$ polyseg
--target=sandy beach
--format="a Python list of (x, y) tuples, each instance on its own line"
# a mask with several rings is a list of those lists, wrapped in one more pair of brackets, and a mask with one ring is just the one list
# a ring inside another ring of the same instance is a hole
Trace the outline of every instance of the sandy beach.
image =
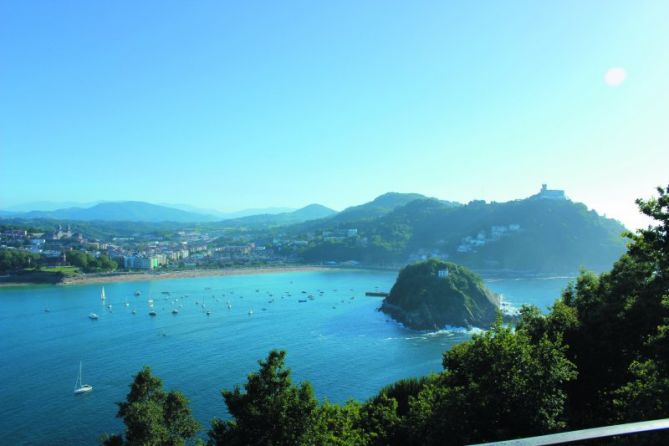
[(324, 271), (330, 270), (329, 268), (317, 266), (288, 266), (266, 267), (234, 268), (196, 270), (189, 270), (161, 272), (116, 273), (108, 274), (84, 274), (74, 277), (65, 279), (62, 283), (58, 284), (62, 286), (83, 284), (98, 283), (124, 282), (174, 279), (217, 276), (264, 274), (291, 272)]
[(293, 272), (326, 271), (332, 270), (332, 268), (319, 266), (300, 265), (296, 266), (279, 266), (273, 267), (269, 266), (241, 268), (229, 268), (194, 270), (167, 271), (153, 272), (131, 272), (111, 273), (83, 274), (73, 277), (66, 278), (62, 282), (53, 284), (43, 283), (17, 282), (4, 282), (0, 283), (0, 288), (46, 285), (64, 286), (97, 283), (128, 282), (137, 281), (146, 281), (214, 276), (242, 275)]

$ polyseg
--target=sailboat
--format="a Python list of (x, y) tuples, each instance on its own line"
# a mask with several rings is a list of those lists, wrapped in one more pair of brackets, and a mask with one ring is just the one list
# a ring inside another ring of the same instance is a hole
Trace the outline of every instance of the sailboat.
[(80, 363), (79, 374), (75, 383), (74, 390), (74, 394), (79, 394), (86, 393), (92, 391), (93, 387), (91, 385), (82, 383), (82, 364), (80, 360)]
[(100, 298), (103, 303), (104, 303), (104, 302), (106, 298), (105, 294), (104, 287), (102, 287), (101, 292)]

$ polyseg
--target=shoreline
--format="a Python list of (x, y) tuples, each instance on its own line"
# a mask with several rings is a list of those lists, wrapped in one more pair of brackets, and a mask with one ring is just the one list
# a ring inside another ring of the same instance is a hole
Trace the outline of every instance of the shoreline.
[(334, 269), (326, 267), (306, 265), (304, 266), (280, 266), (274, 267), (270, 266), (239, 268), (229, 268), (194, 270), (187, 270), (160, 272), (138, 272), (103, 274), (80, 275), (75, 277), (65, 278), (62, 282), (53, 284), (43, 283), (11, 282), (0, 283), (0, 288), (11, 287), (38, 286), (42, 285), (65, 286), (105, 283), (148, 281), (175, 279), (222, 276), (229, 276), (278, 273), (331, 271)]
[[(296, 265), (284, 266), (260, 266), (166, 271), (152, 272), (128, 272), (83, 274), (72, 277), (66, 277), (62, 281), (54, 283), (42, 282), (0, 282), (0, 288), (35, 286), (63, 286), (123, 282), (163, 280), (174, 279), (206, 277), (299, 272), (316, 272), (352, 270), (359, 271), (379, 271), (398, 272), (400, 268), (396, 266), (360, 265), (354, 266), (332, 265)], [(477, 272), (484, 280), (494, 281), (512, 278), (538, 279), (573, 278), (577, 277), (577, 273), (532, 273), (525, 271), (494, 271), (486, 270)]]

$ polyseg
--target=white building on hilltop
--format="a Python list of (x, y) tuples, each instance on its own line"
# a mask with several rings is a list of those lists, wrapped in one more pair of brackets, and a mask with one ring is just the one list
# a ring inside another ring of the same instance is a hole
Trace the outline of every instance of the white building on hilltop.
[(532, 197), (533, 198), (541, 199), (558, 200), (567, 200), (564, 190), (548, 189), (546, 184), (542, 184), (540, 192)]

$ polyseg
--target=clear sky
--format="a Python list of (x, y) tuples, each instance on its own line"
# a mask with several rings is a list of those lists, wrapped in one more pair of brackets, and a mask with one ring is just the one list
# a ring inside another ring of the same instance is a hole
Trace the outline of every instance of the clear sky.
[(223, 210), (273, 206), (297, 207), (316, 202), (338, 209), (364, 202), (386, 191), (413, 192), (464, 202), (474, 199), (505, 201), (535, 193), (543, 182), (566, 191), (570, 197), (634, 227), (639, 224), (633, 199), (654, 194), (654, 187), (669, 182), (669, 1), (354, 1), (60, 1), (0, 0), (0, 208), (31, 201), (137, 200), (186, 204)]

